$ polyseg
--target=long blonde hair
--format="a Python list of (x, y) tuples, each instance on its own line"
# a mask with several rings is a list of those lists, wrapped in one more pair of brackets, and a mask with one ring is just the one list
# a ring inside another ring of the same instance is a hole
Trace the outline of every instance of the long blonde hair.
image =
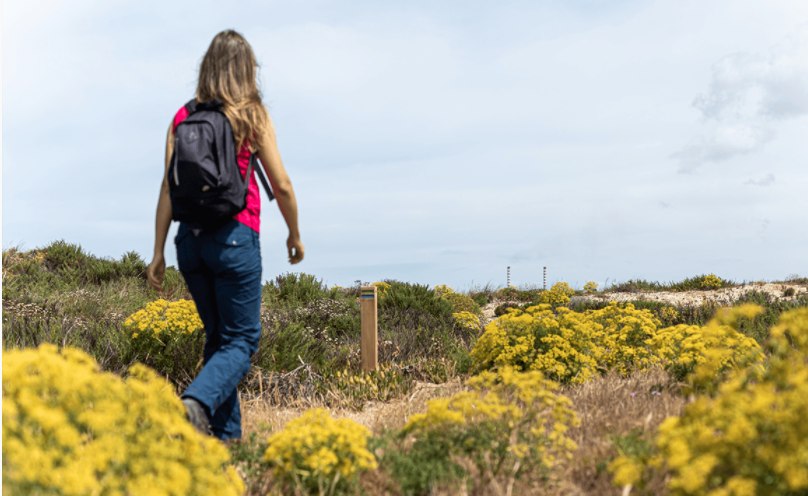
[(217, 34), (212, 41), (201, 63), (196, 94), (197, 101), (204, 102), (219, 99), (223, 104), (223, 110), (232, 127), (238, 150), (246, 140), (251, 151), (256, 151), (255, 136), (264, 132), (269, 122), (268, 113), (262, 102), (262, 96), (256, 81), (257, 63), (251, 47), (242, 35), (233, 30), (226, 30)]

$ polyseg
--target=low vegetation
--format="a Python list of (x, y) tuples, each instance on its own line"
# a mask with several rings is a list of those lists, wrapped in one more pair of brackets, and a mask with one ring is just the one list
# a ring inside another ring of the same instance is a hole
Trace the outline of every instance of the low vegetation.
[[(685, 307), (641, 300), (617, 304), (607, 298), (584, 301), (574, 296), (603, 293), (593, 281), (578, 290), (559, 282), (549, 289), (478, 286), (465, 291), (390, 280), (377, 281), (380, 369), (369, 373), (360, 371), (359, 288), (371, 283), (358, 281), (350, 288), (330, 287), (310, 274), (284, 273), (262, 287), (262, 335), (250, 375), (239, 385), (244, 415), (245, 438), (228, 446), (198, 437), (183, 418), (175, 393), (185, 388), (200, 369), (205, 333), (179, 272), (169, 266), (162, 294), (149, 289), (145, 282), (146, 263), (134, 252), (115, 260), (100, 259), (63, 240), (32, 251), (3, 251), (3, 488), (15, 492), (52, 488), (65, 494), (125, 491), (143, 477), (165, 477), (166, 494), (203, 494), (195, 488), (197, 471), (205, 471), (205, 483), (231, 491), (252, 494), (627, 494), (800, 494), (808, 490), (808, 437), (797, 413), (805, 409), (804, 377), (808, 372), (808, 280), (793, 275), (785, 282), (792, 291), (788, 299), (750, 290), (729, 308), (711, 304)], [(605, 291), (709, 291), (738, 285), (711, 274), (666, 284), (637, 281), (607, 285)], [(159, 425), (172, 441), (157, 456), (138, 462)], [(36, 470), (20, 452), (41, 449), (42, 468)], [(187, 460), (189, 441), (207, 454)], [(109, 457), (111, 445), (126, 446), (126, 456)], [(496, 314), (494, 321), (485, 317), (483, 307)]]

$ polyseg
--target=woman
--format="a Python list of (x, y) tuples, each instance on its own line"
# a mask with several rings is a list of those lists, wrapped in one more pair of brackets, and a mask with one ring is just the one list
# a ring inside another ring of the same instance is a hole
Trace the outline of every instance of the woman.
[[(259, 245), (260, 198), (254, 170), (250, 179), (246, 207), (224, 226), (210, 233), (181, 223), (175, 240), (178, 265), (196, 305), (206, 333), (202, 370), (182, 396), (190, 420), (199, 430), (224, 440), (241, 438), (241, 418), (236, 386), (249, 370), (251, 356), (257, 349), (260, 336), (261, 260)], [(295, 195), (277, 149), (272, 121), (262, 103), (256, 80), (256, 61), (250, 45), (239, 33), (227, 29), (213, 39), (200, 67), (196, 98), (200, 103), (217, 99), (223, 103), (223, 110), (232, 127), (238, 151), (237, 160), (243, 175), (246, 171), (251, 152), (255, 152), (266, 172), (289, 232), (287, 243), (290, 264), (297, 264), (303, 259), (304, 248), (299, 235)], [(167, 173), (173, 150), (175, 128), (189, 114), (184, 106), (176, 114), (168, 130), (165, 171), (157, 207), (155, 248), (153, 260), (147, 271), (150, 286), (161, 292), (165, 267), (164, 248), (172, 213)]]

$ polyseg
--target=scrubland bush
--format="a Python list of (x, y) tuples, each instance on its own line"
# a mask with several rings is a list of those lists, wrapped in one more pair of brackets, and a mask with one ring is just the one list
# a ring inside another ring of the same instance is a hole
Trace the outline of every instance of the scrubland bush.
[(67, 347), (58, 352), (55, 345), (45, 344), (36, 349), (3, 351), (3, 406), (2, 411), (3, 492), (10, 494), (158, 494), (170, 495), (209, 494), (237, 495), (243, 492), (243, 482), (231, 467), (225, 470), (229, 457), (227, 450), (218, 440), (203, 436), (186, 420), (184, 407), (167, 382), (142, 365), (134, 365), (125, 381), (113, 374), (101, 372), (95, 362), (83, 351)]
[[(204, 340), (203, 324), (192, 300), (182, 300), (171, 302), (161, 299), (149, 303), (142, 309), (132, 314), (124, 321), (123, 328), (131, 339), (130, 355), (132, 360), (145, 362), (176, 382), (189, 381), (194, 373), (191, 367), (196, 367)], [(194, 349), (195, 354), (188, 353)]]
[(554, 313), (550, 304), (542, 304), (530, 307), (526, 311), (514, 310), (487, 325), (471, 353), (477, 367), (485, 369), (495, 366), (512, 366), (518, 370), (541, 370), (552, 379), (565, 383), (583, 383), (593, 375), (599, 366), (625, 373), (655, 364), (658, 360), (644, 342), (654, 335), (658, 322), (648, 310), (637, 310), (630, 304), (619, 306), (614, 303), (603, 309), (581, 313), (574, 312), (564, 307), (558, 307)]
[(479, 315), (481, 312), (479, 305), (470, 297), (464, 294), (455, 292), (452, 288), (446, 285), (440, 285), (435, 288), (435, 293), (438, 297), (451, 303), (453, 308), (453, 313), (458, 313), (465, 312)]
[(566, 304), (570, 302), (570, 297), (576, 293), (566, 282), (559, 282), (554, 284), (550, 290), (542, 292), (539, 296), (538, 302), (555, 306)]
[(376, 468), (377, 464), (375, 457), (367, 448), (367, 440), (370, 433), (366, 428), (349, 419), (334, 420), (324, 409), (310, 409), (301, 416), (290, 421), (283, 430), (270, 437), (264, 459), (273, 469), (273, 474), (285, 495), (304, 490), (306, 494), (330, 495), (338, 492), (354, 481), (359, 472)]
[(453, 317), (455, 321), (455, 325), (460, 327), (466, 330), (471, 333), (475, 333), (479, 332), (481, 324), (478, 315), (472, 313), (467, 311), (455, 313), (454, 312)]
[(484, 293), (476, 293), (472, 298), (475, 303), (479, 306), (482, 307), (488, 304), (489, 300), (488, 296)]
[(512, 480), (545, 479), (558, 459), (568, 460), (576, 446), (564, 433), (578, 422), (568, 398), (554, 394), (557, 384), (543, 378), (542, 374), (535, 371), (521, 373), (505, 366), (499, 373), (485, 372), (466, 381), (471, 389), (448, 398), (429, 400), (426, 413), (413, 415), (400, 434), (402, 441), (410, 437), (415, 440), (406, 454), (393, 452), (389, 459), (393, 472), (414, 469), (415, 473), (398, 474), (406, 494), (425, 494), (441, 475), (445, 479), (458, 478), (466, 472), (452, 457), (464, 457), (470, 459), (477, 468), (478, 488), (487, 487), (490, 481), (506, 474)]
[[(748, 360), (750, 356), (760, 359), (761, 348), (755, 340), (738, 332), (738, 317), (752, 318), (763, 310), (759, 307), (748, 305), (736, 308), (727, 318), (720, 314), (705, 326), (679, 325), (661, 329), (649, 340), (649, 344), (664, 361), (666, 369), (678, 380), (683, 381), (688, 377), (694, 387), (701, 388), (714, 388), (723, 373), (732, 368), (737, 368), (740, 360)], [(699, 374), (693, 374), (698, 366)]]
[(391, 285), (387, 283), (383, 282), (375, 282), (371, 285), (377, 287), (377, 295), (380, 300), (384, 298), (386, 294), (390, 291)]
[[(784, 313), (763, 348), (769, 359), (761, 363), (762, 355), (759, 349), (751, 347), (745, 350), (731, 336), (726, 339), (714, 341), (706, 359), (698, 362), (688, 378), (691, 383), (704, 383), (709, 376), (726, 368), (724, 380), (700, 394), (694, 402), (687, 406), (683, 415), (666, 419), (660, 427), (656, 443), (658, 453), (639, 459), (620, 457), (610, 466), (618, 485), (632, 484), (641, 486), (646, 466), (667, 468), (673, 475), (668, 486), (673, 495), (790, 495), (805, 494), (808, 490), (808, 425), (803, 419), (808, 407), (808, 319), (808, 309), (803, 308)], [(723, 328), (737, 329), (739, 319), (761, 311), (752, 307), (742, 307), (720, 314), (711, 326), (713, 335)]]
[(367, 400), (388, 401), (399, 395), (401, 391), (407, 389), (406, 382), (400, 369), (392, 366), (388, 363), (382, 363), (377, 370), (367, 371), (359, 371), (346, 368), (342, 370), (337, 370), (331, 380), (333, 394), (341, 395), (346, 404), (360, 408)]
[(593, 281), (590, 281), (585, 284), (583, 288), (584, 292), (592, 294), (592, 293), (596, 293), (598, 288), (598, 284)]
[(724, 281), (720, 278), (711, 273), (701, 279), (700, 284), (701, 289), (716, 289), (720, 288), (724, 285)]
[(287, 273), (282, 275), (277, 276), (274, 282), (268, 283), (270, 294), (274, 292), (274, 298), (289, 305), (305, 304), (318, 299), (327, 298), (339, 290), (329, 289), (325, 283), (312, 275), (303, 273)]
[(419, 311), (423, 311), (437, 317), (450, 317), (454, 310), (452, 303), (436, 295), (436, 291), (431, 289), (426, 285), (412, 284), (389, 280), (390, 288), (387, 293), (385, 299), (378, 302), (380, 312), (388, 308), (411, 309)]

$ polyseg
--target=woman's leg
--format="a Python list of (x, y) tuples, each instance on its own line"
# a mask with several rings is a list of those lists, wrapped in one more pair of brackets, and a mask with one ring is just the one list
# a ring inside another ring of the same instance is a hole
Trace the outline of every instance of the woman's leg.
[[(203, 355), (203, 363), (206, 363), (215, 351), (218, 345), (218, 333), (219, 319), (215, 291), (215, 274), (204, 262), (201, 257), (201, 247), (204, 240), (191, 234), (184, 224), (180, 224), (176, 240), (178, 266), (193, 299), (206, 333), (206, 337)], [(206, 420), (200, 419), (198, 420), (206, 425), (210, 423), (210, 408), (192, 395), (187, 395), (187, 389), (182, 398), (194, 398), (203, 408)], [(189, 411), (189, 415), (193, 416), (194, 412)]]
[(240, 413), (236, 387), (250, 369), (250, 358), (257, 349), (261, 332), (260, 319), (261, 289), (261, 259), (257, 233), (247, 226), (234, 221), (223, 228), (202, 245), (201, 257), (214, 274), (215, 303), (218, 317), (215, 332), (208, 333), (208, 341), (216, 344), (209, 356), (207, 344), (205, 366), (183, 395), (198, 400), (212, 413), (211, 424), (215, 435), (221, 439), (237, 438), (241, 436)]

